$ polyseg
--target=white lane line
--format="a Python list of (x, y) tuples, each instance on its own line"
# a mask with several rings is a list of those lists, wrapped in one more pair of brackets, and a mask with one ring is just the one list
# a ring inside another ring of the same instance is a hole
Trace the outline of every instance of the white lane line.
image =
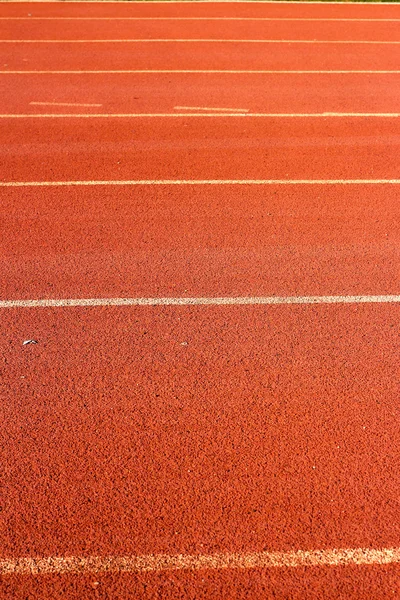
[(11, 39), (0, 39), (0, 43), (8, 43), (12, 44), (23, 43), (33, 44), (37, 43), (42, 44), (56, 44), (60, 43), (65, 44), (70, 43), (75, 44), (89, 43), (93, 44), (100, 43), (248, 43), (252, 44), (256, 43), (269, 44), (361, 44), (384, 45), (399, 45), (400, 41), (362, 40), (291, 40), (253, 39), (195, 39), (197, 38), (185, 39), (138, 38), (136, 39), (85, 39), (81, 40), (75, 39), (69, 39), (65, 40), (61, 39), (52, 40), (36, 39), (23, 39), (19, 40)]
[(249, 111), (248, 109), (228, 108), (221, 108), (199, 107), (176, 106), (175, 106), (174, 109), (177, 110), (185, 110), (206, 111), (210, 111), (219, 112), (217, 111), (233, 113), (235, 112), (242, 113), (248, 113)]
[[(197, 0), (197, 4), (208, 3), (213, 3), (217, 4), (224, 3), (245, 3), (250, 4), (254, 3), (259, 4), (293, 4), (293, 0)], [(107, 1), (107, 4), (120, 4), (121, 0), (63, 0), (64, 4), (87, 3), (92, 4)], [(152, 0), (152, 4), (183, 4), (193, 2), (193, 0)], [(313, 1), (313, 5), (324, 4), (338, 4), (343, 6), (343, 0), (332, 1), (330, 0), (317, 0)], [(26, 0), (0, 0), (0, 4), (25, 3), (28, 1)], [(55, 3), (55, 0), (28, 0), (30, 4), (41, 3)], [(130, 0), (130, 4), (143, 4), (149, 0)], [(385, 5), (394, 6), (392, 1), (384, 2), (379, 2), (378, 6)], [(370, 5), (371, 0), (357, 2), (357, 4), (366, 4)]]
[[(293, 0), (197, 0), (197, 4), (209, 3), (216, 4), (230, 3), (245, 4), (243, 3), (250, 4), (254, 3), (259, 4), (293, 4)], [(122, 0), (63, 0), (63, 4), (74, 4), (78, 3), (85, 4), (85, 3), (94, 4), (107, 1), (107, 4), (120, 4)], [(192, 3), (194, 0), (152, 0), (152, 4), (183, 4)], [(322, 5), (338, 4), (343, 6), (343, 0), (314, 0), (312, 5), (324, 4)], [(0, 0), (0, 4), (25, 3), (28, 1), (26, 0)], [(56, 3), (58, 0), (28, 0), (29, 4), (42, 3)], [(149, 0), (130, 0), (130, 4), (143, 4)], [(378, 6), (385, 5), (393, 6), (393, 2), (389, 0), (388, 2), (379, 2)], [(366, 4), (370, 6), (372, 0), (361, 1), (356, 4)]]
[(400, 19), (379, 18), (375, 19), (361, 18), (317, 18), (275, 17), (174, 17), (176, 16), (164, 17), (39, 17), (20, 16), (22, 17), (0, 17), (0, 21), (5, 20), (13, 20), (35, 21), (39, 20), (58, 21), (125, 21), (256, 21), (281, 21), (320, 22), (399, 22)]
[(302, 550), (283, 552), (222, 553), (207, 555), (172, 555), (112, 556), (53, 556), (44, 558), (40, 557), (4, 558), (0, 560), (0, 575), (25, 575), (123, 573), (181, 570), (188, 570), (192, 571), (203, 570), (271, 568), (286, 568), (328, 566), (361, 565), (386, 565), (400, 562), (400, 548), (383, 548), (379, 549), (365, 548), (347, 548), (342, 549)]
[(346, 180), (342, 179), (316, 180), (279, 180), (274, 180), (92, 180), (70, 181), (0, 181), (0, 187), (36, 187), (79, 186), (110, 186), (173, 185), (340, 185), (361, 185), (400, 184), (400, 179), (354, 179)]
[(322, 304), (349, 304), (372, 303), (400, 303), (400, 295), (378, 295), (342, 296), (316, 296), (282, 297), (273, 296), (269, 297), (180, 297), (176, 298), (168, 297), (142, 298), (115, 298), (49, 299), (5, 300), (0, 301), (0, 308), (35, 308), (58, 307), (85, 307), (108, 306), (184, 306), (207, 305), (284, 305), (303, 304), (307, 305)]
[(0, 70), (0, 75), (11, 74), (23, 75), (30, 74), (36, 75), (41, 74), (75, 74), (79, 75), (92, 74), (269, 74), (273, 75), (290, 74), (391, 74), (400, 74), (400, 70), (238, 70), (198, 69), (140, 69), (130, 70), (127, 69), (123, 70), (22, 70)]
[(100, 107), (103, 105), (101, 104), (95, 104), (77, 103), (73, 103), (51, 102), (30, 102), (30, 105), (47, 106), (70, 106), (91, 107)]
[[(259, 118), (353, 118), (396, 118), (400, 117), (400, 113), (296, 113), (260, 113), (240, 112), (228, 113), (230, 112), (208, 113), (113, 113), (109, 114), (105, 113), (55, 113), (45, 114), (39, 113), (21, 114), (0, 114), (0, 119), (27, 118), (207, 118), (211, 117), (218, 118), (236, 117)], [(223, 110), (221, 109), (208, 109), (211, 110)]]

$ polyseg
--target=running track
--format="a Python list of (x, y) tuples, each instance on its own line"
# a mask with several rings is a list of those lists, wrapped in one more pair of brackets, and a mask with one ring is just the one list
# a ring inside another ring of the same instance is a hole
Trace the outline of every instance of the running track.
[(0, 115), (0, 261), (0, 372), (1, 406), (0, 597), (5, 599), (162, 598), (388, 599), (400, 596), (399, 364), (400, 6), (367, 4), (10, 2), (0, 4), (1, 98)]

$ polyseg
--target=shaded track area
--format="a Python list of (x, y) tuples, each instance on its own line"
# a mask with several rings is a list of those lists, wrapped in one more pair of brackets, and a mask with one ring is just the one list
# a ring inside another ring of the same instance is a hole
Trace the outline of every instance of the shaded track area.
[(0, 514), (0, 597), (6, 599), (204, 599), (208, 598), (393, 599), (400, 594), (399, 417), (399, 151), (400, 6), (367, 4), (193, 3), (0, 2), (0, 79), (3, 92), (0, 109), (0, 459), (2, 467)]

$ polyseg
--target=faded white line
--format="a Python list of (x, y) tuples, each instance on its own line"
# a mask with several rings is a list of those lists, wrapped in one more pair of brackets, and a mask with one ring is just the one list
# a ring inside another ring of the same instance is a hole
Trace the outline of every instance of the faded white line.
[(35, 21), (39, 20), (50, 21), (256, 21), (276, 21), (289, 22), (293, 21), (308, 22), (399, 22), (400, 19), (378, 18), (379, 19), (357, 18), (317, 18), (275, 17), (178, 17), (174, 16), (154, 17), (39, 17), (20, 16), (22, 17), (0, 17), (0, 21), (5, 20), (14, 20)]
[(137, 556), (67, 556), (4, 558), (0, 560), (0, 575), (28, 575), (122, 573), (186, 570), (194, 571), (203, 570), (273, 568), (292, 568), (301, 567), (359, 565), (386, 565), (400, 562), (400, 548), (347, 548), (341, 549), (303, 550), (283, 552), (222, 553), (207, 555), (190, 555), (180, 554), (176, 555), (156, 554)]
[(122, 298), (42, 299), (10, 300), (0, 300), (0, 308), (31, 308), (68, 307), (126, 306), (184, 306), (207, 305), (285, 305), (302, 304), (306, 305), (325, 304), (396, 303), (400, 303), (400, 295), (375, 295), (339, 296), (306, 296), (284, 297), (273, 296), (267, 297), (188, 297)]
[(20, 75), (31, 74), (35, 75), (40, 74), (75, 74), (79, 75), (92, 74), (269, 74), (273, 75), (288, 74), (382, 74), (400, 74), (400, 70), (229, 70), (207, 69), (138, 69), (134, 70), (23, 70), (0, 70), (0, 74), (15, 74)]
[[(254, 3), (259, 4), (293, 4), (293, 0), (196, 0), (196, 4), (210, 3), (214, 3), (218, 4), (222, 3), (236, 3), (241, 4), (245, 3), (250, 4)], [(64, 4), (86, 3), (91, 4), (102, 3), (106, 2), (109, 4), (120, 4), (122, 0), (63, 0)], [(192, 3), (194, 0), (152, 0), (152, 4), (179, 4)], [(326, 0), (313, 0), (313, 5), (324, 4), (338, 4), (343, 6), (343, 0), (334, 1)], [(0, 4), (21, 3), (26, 3), (26, 0), (0, 0)], [(30, 4), (41, 3), (54, 3), (58, 0), (28, 0)], [(143, 4), (149, 0), (130, 0), (130, 4)], [(393, 7), (393, 2), (379, 2), (378, 6), (385, 5), (389, 5)], [(371, 0), (357, 2), (357, 4), (367, 4), (371, 7)]]
[(400, 117), (400, 113), (295, 113), (258, 113), (242, 112), (226, 113), (219, 109), (208, 109), (211, 110), (219, 110), (222, 112), (214, 113), (210, 112), (198, 113), (117, 113), (56, 113), (44, 114), (40, 113), (18, 114), (0, 114), (0, 119), (27, 118), (207, 118), (211, 117), (218, 118), (237, 117), (260, 118), (354, 118), (396, 118)]
[(399, 45), (400, 41), (360, 40), (295, 40), (251, 39), (198, 39), (194, 38), (186, 39), (136, 38), (134, 39), (85, 39), (81, 40), (75, 39), (46, 39), (23, 39), (19, 40), (11, 39), (0, 39), (0, 43), (10, 43), (14, 44), (21, 43), (36, 44), (76, 43), (78, 44), (87, 43), (95, 44), (98, 43), (248, 43), (252, 44), (256, 43), (269, 44), (361, 44), (384, 45)]
[(103, 105), (101, 104), (94, 104), (78, 103), (74, 103), (52, 102), (30, 102), (30, 105), (47, 106), (69, 106), (90, 107), (100, 107)]
[(131, 186), (135, 185), (139, 186), (144, 185), (361, 185), (400, 184), (400, 179), (352, 179), (346, 180), (342, 179), (316, 180), (277, 180), (176, 180), (167, 180), (92, 180), (70, 181), (0, 181), (0, 187), (43, 187), (47, 186), (51, 187), (64, 186)]
[(248, 109), (228, 108), (221, 108), (199, 107), (176, 106), (175, 106), (174, 109), (177, 110), (189, 110), (206, 111), (210, 111), (219, 112), (217, 111), (233, 113), (235, 112), (242, 113), (248, 113), (249, 111)]

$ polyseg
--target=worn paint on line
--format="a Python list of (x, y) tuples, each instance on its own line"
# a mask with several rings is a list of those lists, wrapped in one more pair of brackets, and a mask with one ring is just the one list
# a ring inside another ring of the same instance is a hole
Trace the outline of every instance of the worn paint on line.
[(56, 102), (37, 102), (33, 101), (35, 102), (30, 102), (30, 105), (45, 106), (69, 106), (90, 107), (101, 107), (102, 105), (103, 104), (98, 104), (78, 103)]
[(107, 573), (142, 572), (173, 570), (200, 570), (274, 568), (290, 568), (314, 566), (369, 565), (385, 565), (400, 562), (400, 548), (387, 548), (381, 549), (357, 548), (355, 549), (334, 549), (306, 551), (302, 550), (286, 552), (234, 553), (206, 555), (182, 555), (112, 556), (74, 556), (62, 557), (56, 556), (45, 558), (40, 557), (6, 558), (0, 560), (0, 575), (29, 575)]
[(219, 112), (217, 111), (235, 113), (233, 112), (242, 113), (248, 113), (250, 109), (228, 108), (223, 108), (201, 107), (197, 107), (179, 106), (175, 106), (174, 109), (177, 110), (186, 110), (207, 111), (212, 111)]
[(377, 295), (341, 296), (333, 296), (271, 297), (205, 297), (151, 298), (113, 298), (69, 299), (7, 300), (0, 301), (0, 308), (31, 308), (66, 307), (127, 306), (186, 306), (219, 305), (223, 306), (232, 305), (284, 305), (303, 304), (307, 305), (322, 304), (347, 304), (370, 303), (400, 303), (400, 295)]

